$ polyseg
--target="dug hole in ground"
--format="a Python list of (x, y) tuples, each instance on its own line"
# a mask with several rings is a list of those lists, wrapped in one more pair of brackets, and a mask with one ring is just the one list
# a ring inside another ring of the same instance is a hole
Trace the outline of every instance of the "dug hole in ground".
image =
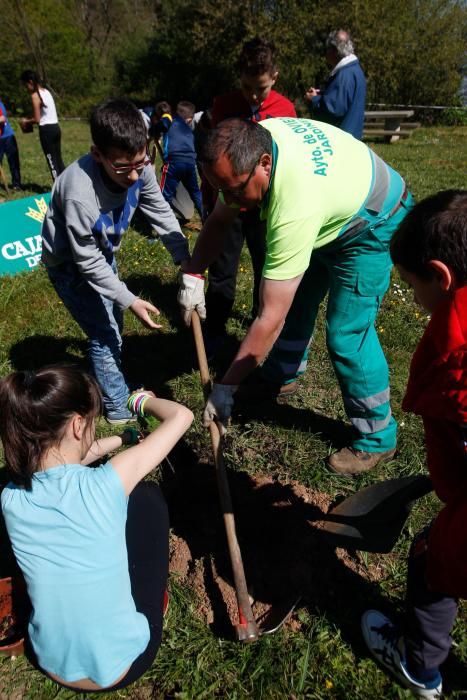
[[(336, 620), (344, 623), (351, 606), (353, 618), (366, 608), (370, 599), (380, 598), (377, 583), (385, 573), (378, 563), (364, 564), (358, 553), (334, 547), (326, 541), (318, 523), (332, 505), (329, 494), (309, 489), (295, 481), (283, 483), (266, 476), (251, 476), (244, 472), (227, 470), (238, 538), (242, 554), (248, 588), (254, 600), (253, 609), (256, 620), (275, 607), (280, 608), (302, 596), (301, 604), (311, 609), (328, 610)], [(160, 483), (168, 503), (171, 527), (169, 572), (196, 594), (197, 614), (219, 637), (234, 638), (233, 625), (238, 622), (238, 608), (218, 492), (215, 465), (199, 462), (188, 446), (180, 446), (171, 457), (175, 471), (166, 470)], [(299, 629), (301, 625), (294, 614), (286, 623), (289, 628)]]

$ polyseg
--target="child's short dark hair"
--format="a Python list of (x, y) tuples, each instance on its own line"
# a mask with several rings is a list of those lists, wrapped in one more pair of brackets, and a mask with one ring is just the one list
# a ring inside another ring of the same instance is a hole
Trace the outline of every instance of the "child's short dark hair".
[(236, 64), (237, 71), (240, 75), (245, 74), (253, 76), (257, 76), (266, 73), (273, 75), (277, 70), (275, 63), (275, 44), (261, 37), (257, 36), (245, 43)]
[(183, 119), (192, 119), (194, 115), (196, 110), (195, 106), (192, 102), (181, 100), (183, 101), (179, 101), (176, 107), (176, 113)]
[(171, 108), (170, 104), (166, 101), (160, 101), (155, 104), (153, 114), (156, 119), (161, 119), (161, 117), (165, 114), (170, 114), (171, 116)]
[(42, 459), (48, 449), (61, 441), (67, 424), (73, 414), (78, 414), (85, 418), (87, 424), (102, 413), (102, 400), (99, 388), (95, 380), (77, 367), (69, 366), (55, 366), (33, 371), (17, 371), (0, 380), (0, 438), (3, 444), (6, 466), (13, 483), (30, 489), (33, 474), (40, 469)]
[(402, 266), (408, 271), (425, 280), (431, 279), (434, 273), (428, 265), (429, 260), (438, 260), (444, 263), (454, 272), (458, 287), (467, 284), (467, 190), (446, 190), (433, 195), (421, 201), (406, 216), (393, 236), (390, 246), (391, 257), (394, 263)]
[(94, 145), (106, 156), (112, 148), (119, 149), (132, 157), (146, 147), (147, 137), (146, 127), (143, 119), (138, 109), (131, 101), (124, 99), (109, 99), (96, 106), (92, 111), (90, 121), (91, 134)]

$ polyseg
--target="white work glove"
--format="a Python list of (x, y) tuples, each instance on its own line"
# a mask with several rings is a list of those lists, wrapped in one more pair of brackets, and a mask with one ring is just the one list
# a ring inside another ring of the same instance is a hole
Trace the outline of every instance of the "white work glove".
[(179, 277), (180, 286), (178, 291), (177, 298), (185, 325), (189, 327), (191, 324), (191, 316), (194, 309), (196, 309), (201, 320), (206, 319), (206, 314), (204, 288), (204, 277), (199, 277), (192, 274), (180, 272)]
[(230, 417), (232, 408), (234, 401), (233, 395), (237, 389), (239, 385), (227, 385), (214, 383), (206, 404), (203, 415), (203, 423), (204, 427), (208, 427), (213, 420), (216, 419), (222, 436), (226, 434), (226, 426)]

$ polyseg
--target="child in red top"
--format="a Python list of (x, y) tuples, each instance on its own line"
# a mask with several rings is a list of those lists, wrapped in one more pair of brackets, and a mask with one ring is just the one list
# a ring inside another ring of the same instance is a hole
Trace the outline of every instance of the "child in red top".
[(391, 242), (391, 255), (402, 279), (414, 289), (415, 300), (433, 315), (412, 359), (407, 390), (403, 403), (404, 410), (415, 413), (423, 418), (429, 472), (437, 495), (445, 505), (432, 523), (415, 538), (409, 557), (406, 615), (404, 628), (398, 632), (389, 619), (377, 611), (367, 611), (362, 617), (362, 628), (366, 643), (376, 658), (416, 695), (427, 698), (441, 698), (442, 684), (439, 666), (447, 657), (451, 644), (450, 634), (456, 616), (458, 598), (467, 598), (467, 245), (467, 191), (453, 190), (439, 193), (422, 201), (407, 215)]
[[(208, 355), (212, 355), (225, 337), (225, 326), (232, 309), (235, 296), (237, 272), (242, 248), (245, 239), (251, 255), (254, 275), (253, 302), (252, 316), (256, 317), (259, 295), (259, 286), (265, 259), (265, 222), (259, 220), (259, 210), (241, 212), (226, 238), (223, 252), (209, 268), (209, 285), (206, 296), (207, 319), (205, 330), (205, 339)], [(236, 117), (258, 121), (273, 117), (296, 117), (295, 107), (291, 101), (273, 89), (279, 74), (275, 57), (275, 49), (274, 44), (258, 36), (244, 44), (236, 67), (240, 78), (240, 88), (214, 98), (211, 122), (212, 128), (225, 119)], [(205, 180), (202, 181), (202, 191), (205, 214), (209, 213), (214, 206), (217, 195)]]

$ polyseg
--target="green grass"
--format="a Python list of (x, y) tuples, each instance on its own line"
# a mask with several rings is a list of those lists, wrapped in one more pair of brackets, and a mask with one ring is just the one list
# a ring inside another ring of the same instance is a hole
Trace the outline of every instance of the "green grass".
[[(295, 615), (301, 626), (298, 631), (286, 629), (247, 647), (217, 636), (197, 618), (194, 593), (172, 576), (172, 600), (162, 647), (151, 670), (136, 685), (115, 695), (104, 694), (100, 697), (200, 699), (204, 698), (327, 699), (409, 698), (409, 694), (387, 678), (367, 656), (360, 637), (359, 620), (365, 588), (359, 598), (358, 587), (339, 597), (330, 590), (316, 599), (309, 597)], [(411, 355), (428, 319), (413, 303), (411, 295), (395, 275), (378, 319), (380, 336), (390, 364), (394, 414), (401, 423), (398, 460), (371, 473), (352, 480), (329, 474), (323, 463), (333, 446), (334, 421), (346, 420), (341, 399), (325, 348), (323, 318), (319, 319), (309, 367), (302, 389), (287, 408), (238, 414), (229, 435), (226, 453), (231, 476), (269, 474), (286, 483), (293, 479), (338, 498), (378, 479), (422, 472), (425, 464), (421, 423), (415, 416), (402, 414), (400, 407), (405, 387)], [(161, 310), (163, 330), (156, 334), (144, 330), (130, 313), (126, 316), (124, 360), (127, 376), (189, 405), (196, 413), (195, 423), (187, 435), (186, 444), (203, 462), (211, 462), (208, 438), (199, 421), (203, 400), (197, 373), (193, 370), (190, 333), (181, 327), (175, 298), (177, 273), (163, 247), (131, 231), (125, 237), (119, 260), (120, 273), (132, 290), (152, 300)], [(0, 278), (0, 375), (16, 369), (65, 360), (85, 362), (85, 338), (51, 289), (44, 271), (40, 269), (12, 278)], [(377, 152), (403, 174), (418, 199), (440, 189), (465, 186), (465, 163), (467, 159), (467, 128), (419, 128), (410, 139), (393, 145), (372, 144)], [(413, 534), (436, 512), (440, 504), (431, 496), (418, 503), (396, 547), (390, 555), (356, 554), (363, 568), (379, 566), (382, 579), (363, 602), (372, 605), (382, 595), (397, 613), (403, 609), (407, 551)], [(0, 659), (0, 698), (24, 698), (39, 700), (77, 697), (38, 674), (22, 656), (16, 660)], [(461, 698), (467, 693), (467, 656), (466, 609), (462, 608), (453, 633), (456, 644), (444, 671), (448, 698)], [(36, 134), (24, 135), (17, 131), (26, 194), (50, 188), (48, 171)], [(240, 339), (248, 326), (252, 273), (245, 255), (239, 275), (239, 290), (229, 329), (233, 339)], [(89, 148), (88, 127), (79, 121), (63, 123), (63, 159), (68, 163)], [(317, 426), (314, 410), (329, 419)], [(103, 422), (99, 431), (109, 432)], [(212, 526), (222, 529), (220, 520)], [(323, 571), (313, 572), (319, 578)]]

